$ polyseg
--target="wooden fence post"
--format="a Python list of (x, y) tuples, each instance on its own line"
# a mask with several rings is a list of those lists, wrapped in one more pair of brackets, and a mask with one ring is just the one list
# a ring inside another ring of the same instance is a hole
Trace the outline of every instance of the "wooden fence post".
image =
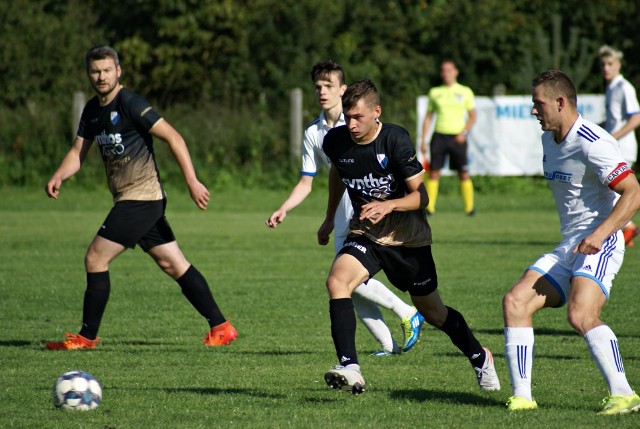
[(290, 94), (290, 155), (293, 160), (298, 161), (301, 155), (301, 150), (303, 135), (302, 112), (302, 106), (303, 94), (301, 88), (294, 88)]

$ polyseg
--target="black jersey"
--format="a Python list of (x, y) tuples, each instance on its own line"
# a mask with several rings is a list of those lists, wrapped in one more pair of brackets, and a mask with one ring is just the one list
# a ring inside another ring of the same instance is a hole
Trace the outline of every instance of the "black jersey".
[(165, 194), (160, 182), (153, 146), (153, 139), (149, 131), (161, 118), (144, 98), (122, 87), (110, 104), (101, 107), (97, 96), (91, 99), (83, 110), (77, 135), (83, 139), (95, 141), (104, 162), (108, 185), (115, 202), (123, 200), (153, 201), (163, 199)]
[(351, 233), (364, 235), (382, 245), (417, 247), (431, 244), (431, 231), (426, 218), (426, 210), (388, 213), (382, 221), (375, 225), (366, 219), (360, 222), (359, 217), (363, 205), (376, 200), (381, 201), (403, 197), (409, 193), (407, 181), (423, 175), (424, 171), (416, 156), (415, 149), (407, 131), (400, 126), (389, 124), (380, 124), (375, 138), (370, 143), (360, 144), (353, 141), (346, 125), (331, 129), (324, 138), (323, 149), (345, 185), (355, 211), (349, 227)]

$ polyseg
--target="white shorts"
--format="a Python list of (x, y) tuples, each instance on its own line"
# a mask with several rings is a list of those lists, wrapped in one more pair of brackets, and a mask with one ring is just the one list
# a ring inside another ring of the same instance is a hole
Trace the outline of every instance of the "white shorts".
[(528, 268), (540, 272), (556, 289), (561, 297), (561, 306), (565, 304), (570, 291), (571, 279), (576, 276), (586, 277), (596, 282), (608, 300), (613, 281), (621, 266), (624, 258), (625, 244), (622, 232), (618, 231), (607, 239), (603, 244), (601, 251), (594, 255), (574, 254), (559, 247), (552, 252), (545, 254)]

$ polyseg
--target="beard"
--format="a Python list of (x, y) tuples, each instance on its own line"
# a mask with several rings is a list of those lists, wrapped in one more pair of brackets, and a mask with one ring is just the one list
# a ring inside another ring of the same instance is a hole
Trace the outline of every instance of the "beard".
[(118, 85), (118, 81), (117, 81), (112, 84), (108, 85), (100, 85), (96, 83), (93, 84), (93, 87), (96, 93), (101, 96), (105, 96), (111, 94)]

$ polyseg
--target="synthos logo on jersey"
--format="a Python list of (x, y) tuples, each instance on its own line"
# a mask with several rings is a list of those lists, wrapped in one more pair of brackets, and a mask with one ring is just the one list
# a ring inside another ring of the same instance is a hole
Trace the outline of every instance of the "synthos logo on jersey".
[(103, 156), (110, 156), (119, 155), (123, 153), (125, 148), (122, 142), (122, 137), (120, 133), (112, 134), (108, 134), (103, 130), (101, 134), (95, 136), (95, 140), (98, 145), (99, 146)]
[(373, 177), (373, 173), (369, 173), (369, 175), (359, 179), (347, 179), (349, 178), (342, 179), (343, 183), (348, 187), (359, 191), (368, 196), (378, 199), (385, 199), (395, 191), (397, 187), (393, 174), (388, 174), (387, 176), (377, 177), (379, 178)]

